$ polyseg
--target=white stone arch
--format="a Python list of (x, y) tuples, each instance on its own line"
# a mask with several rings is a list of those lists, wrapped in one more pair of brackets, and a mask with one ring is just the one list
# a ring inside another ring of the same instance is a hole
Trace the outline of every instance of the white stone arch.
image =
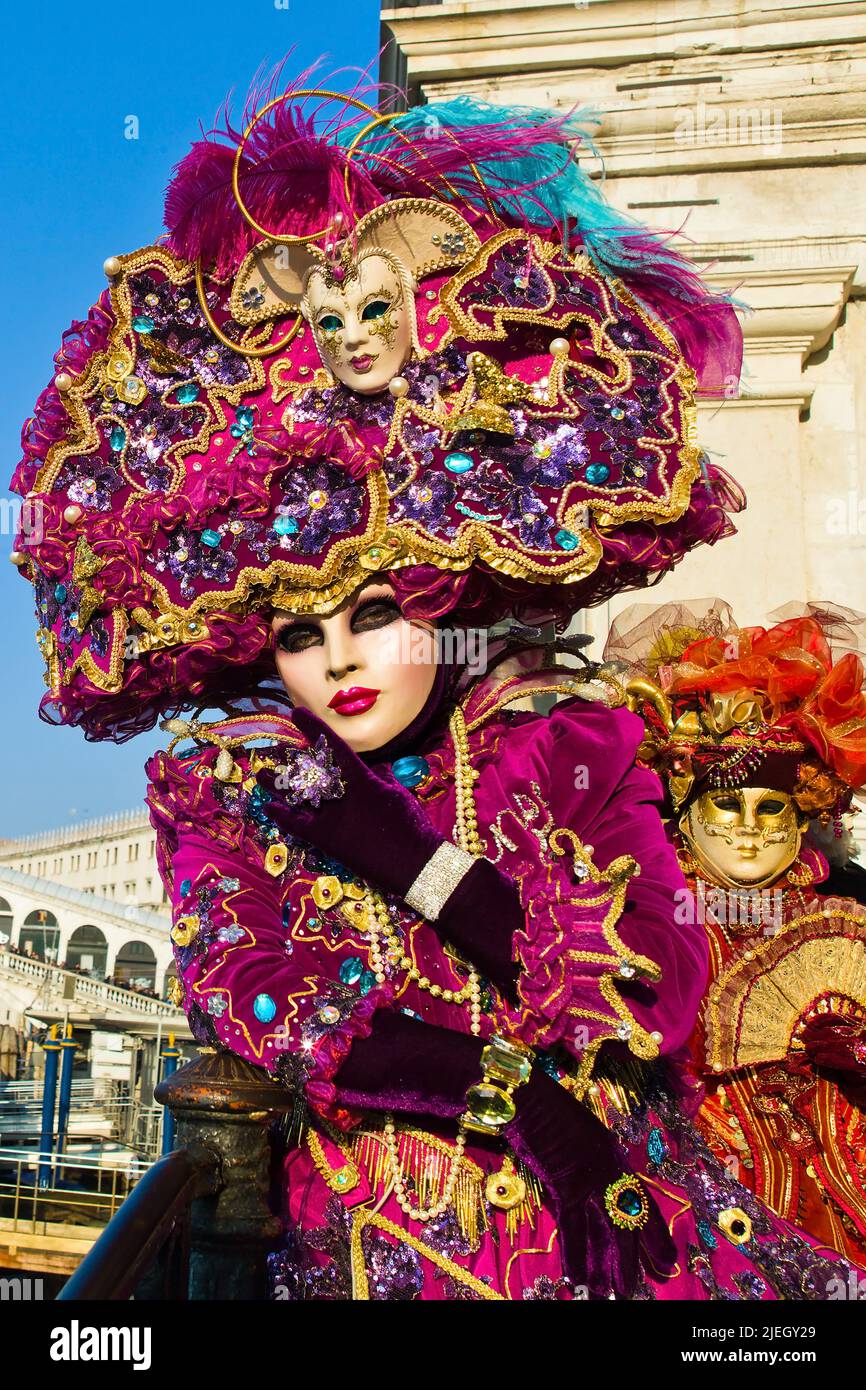
[(0, 897), (0, 946), (9, 945), (13, 939), (15, 913), (9, 901), (4, 897)]
[(64, 957), (72, 968), (77, 964), (97, 978), (103, 980), (106, 974), (109, 949), (108, 938), (103, 928), (93, 923), (83, 923), (69, 930), (64, 945)]
[(157, 958), (152, 944), (148, 941), (138, 938), (127, 938), (118, 948), (114, 957), (112, 973), (115, 982), (128, 987), (136, 982), (146, 982), (146, 987), (155, 991), (157, 987)]
[(16, 945), (27, 954), (28, 942), (33, 953), (46, 960), (60, 960), (61, 930), (56, 914), (50, 909), (35, 907), (27, 913), (18, 931)]

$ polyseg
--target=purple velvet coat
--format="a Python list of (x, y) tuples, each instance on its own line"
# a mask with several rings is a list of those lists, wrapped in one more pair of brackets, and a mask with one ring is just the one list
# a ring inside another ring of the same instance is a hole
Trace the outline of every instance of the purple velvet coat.
[[(646, 1270), (644, 1297), (754, 1297), (803, 1296), (804, 1281), (827, 1282), (834, 1269), (782, 1221), (770, 1217), (705, 1151), (672, 1097), (688, 1087), (676, 1057), (690, 1036), (707, 977), (707, 948), (703, 929), (683, 907), (688, 894), (656, 809), (658, 779), (633, 765), (642, 724), (625, 710), (568, 697), (547, 716), (507, 708), (524, 690), (556, 682), (548, 672), (523, 682), (482, 680), (463, 698), (483, 850), (518, 883), (526, 928), (515, 936), (520, 1007), (507, 1006), (492, 989), (486, 993), (482, 1035), (506, 1028), (539, 1049), (546, 1069), (590, 1100), (618, 1132), (634, 1169), (642, 1173), (671, 1225), (681, 1256), (675, 1276), (659, 1280)], [(479, 1220), (451, 1215), (424, 1226), (405, 1216), (386, 1189), (380, 1115), (353, 1115), (336, 1107), (333, 1078), (356, 1037), (368, 1035), (375, 1010), (399, 1008), (441, 1027), (469, 1031), (469, 1011), (418, 989), (400, 969), (378, 986), (370, 971), (365, 937), (353, 924), (352, 876), (308, 847), (291, 845), (283, 872), (268, 872), (265, 859), (275, 836), (256, 784), (257, 752), (239, 752), (237, 781), (215, 777), (217, 749), (206, 745), (178, 758), (159, 752), (148, 762), (148, 805), (157, 834), (159, 868), (171, 897), (177, 967), (192, 1028), (201, 1040), (222, 1045), (302, 1086), (311, 1110), (310, 1138), (285, 1156), (286, 1249), (273, 1257), (277, 1298), (568, 1298), (580, 1295), (563, 1275), (554, 1221), (542, 1192), (533, 1188), (519, 1219), (484, 1202), (483, 1182), (503, 1161), (490, 1145), (468, 1146), (467, 1183), (479, 1197)], [(450, 839), (455, 824), (454, 751), (442, 721), (417, 746), (430, 768), (415, 794), (433, 825)], [(457, 992), (466, 979), (429, 924), (396, 900), (406, 950), (430, 981)], [(415, 1180), (422, 1183), (450, 1151), (448, 1127), (432, 1125), (403, 1134), (399, 1150)], [(645, 1078), (630, 1115), (617, 1112), (608, 1083), (594, 1084), (598, 1066)], [(754, 1232), (747, 1245), (727, 1239), (720, 1213), (743, 1208)], [(779, 1240), (790, 1243), (789, 1259), (778, 1262)], [(221, 733), (242, 727), (225, 720)]]

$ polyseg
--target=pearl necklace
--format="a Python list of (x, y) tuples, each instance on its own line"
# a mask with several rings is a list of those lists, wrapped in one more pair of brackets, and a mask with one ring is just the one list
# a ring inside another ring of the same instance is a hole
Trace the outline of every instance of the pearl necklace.
[(447, 1177), (439, 1201), (427, 1208), (415, 1206), (406, 1194), (393, 1115), (389, 1114), (385, 1118), (383, 1138), (392, 1180), (394, 1197), (400, 1207), (411, 1219), (426, 1222), (443, 1214), (452, 1202), (465, 1149), (465, 1133), (462, 1118), (459, 1125), (457, 1138)]
[[(471, 765), (468, 737), (462, 710), (457, 706), (449, 723), (454, 750), (456, 819), (455, 829), (459, 846), (476, 856), (482, 855), (473, 787), (480, 774)], [(383, 1137), (395, 1199), (403, 1212), (411, 1218), (424, 1223), (445, 1213), (453, 1199), (466, 1144), (464, 1122), (461, 1118), (448, 1174), (439, 1201), (426, 1208), (415, 1205), (406, 1194), (393, 1115), (389, 1114), (385, 1116)], [(432, 983), (414, 966), (410, 956), (401, 953), (399, 964), (420, 989), (451, 1003), (460, 1004), (470, 1001), (470, 1032), (479, 1036), (481, 1011), (479, 975), (470, 966), (467, 983), (457, 992)], [(384, 983), (386, 978), (381, 937), (392, 951), (402, 951), (402, 947), (392, 928), (387, 903), (377, 892), (373, 897), (373, 914), (368, 928), (370, 965), (378, 984)]]
[(474, 800), (473, 785), (481, 775), (472, 766), (464, 715), (458, 706), (454, 711), (449, 724), (454, 750), (455, 761), (454, 765), (455, 777), (456, 827), (459, 846), (478, 857), (483, 853), (478, 831), (477, 813)]
[(370, 965), (378, 985), (386, 982), (385, 961), (381, 941), (394, 953), (400, 952), (399, 967), (407, 972), (410, 978), (420, 990), (428, 992), (434, 997), (440, 997), (446, 1002), (459, 1005), (470, 1001), (470, 1031), (477, 1036), (480, 1032), (480, 983), (478, 973), (470, 966), (467, 983), (460, 990), (456, 991), (434, 984), (414, 966), (411, 958), (403, 953), (403, 947), (392, 926), (388, 906), (380, 894), (374, 893), (372, 904), (372, 915), (367, 925)]

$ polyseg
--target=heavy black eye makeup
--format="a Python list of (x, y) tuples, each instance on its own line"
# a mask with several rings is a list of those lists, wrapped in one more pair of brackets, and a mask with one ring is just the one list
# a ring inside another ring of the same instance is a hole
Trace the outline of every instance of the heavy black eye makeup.
[[(360, 598), (351, 615), (350, 623), (353, 631), (368, 631), (385, 626), (401, 617), (401, 610), (391, 591)], [(282, 651), (292, 654), (305, 650), (321, 642), (322, 633), (320, 625), (314, 621), (287, 621), (275, 629), (276, 646)]]
[(286, 622), (276, 629), (276, 644), (279, 649), (288, 653), (296, 653), (316, 644), (321, 637), (321, 629), (316, 624), (310, 624)]
[(401, 616), (401, 611), (396, 600), (390, 595), (375, 595), (360, 601), (352, 616), (351, 624), (354, 631), (364, 630), (387, 625)]

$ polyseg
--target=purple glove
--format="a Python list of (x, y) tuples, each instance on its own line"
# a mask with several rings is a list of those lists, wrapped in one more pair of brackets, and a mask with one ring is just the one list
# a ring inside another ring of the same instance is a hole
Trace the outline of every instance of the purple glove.
[[(605, 1188), (629, 1171), (616, 1141), (603, 1124), (539, 1068), (534, 1068), (529, 1081), (513, 1093), (518, 1113), (503, 1132), (512, 1148), (548, 1189), (557, 1216), (566, 1272), (575, 1284), (587, 1287), (590, 1298), (630, 1297), (638, 1285), (642, 1258), (655, 1274), (674, 1268), (675, 1248), (655, 1202), (644, 1190), (650, 1213), (641, 1230), (625, 1230), (611, 1222), (604, 1205)], [(340, 1105), (456, 1119), (466, 1110), (466, 1090), (481, 1079), (483, 1040), (430, 1025), (393, 1011), (380, 1010), (375, 1017), (369, 1037), (357, 1039), (334, 1080)]]
[(676, 1250), (661, 1213), (644, 1185), (640, 1185), (649, 1211), (644, 1226), (636, 1231), (615, 1226), (605, 1207), (605, 1190), (622, 1176), (633, 1176), (614, 1136), (601, 1121), (537, 1066), (525, 1086), (516, 1090), (517, 1115), (504, 1131), (512, 1148), (550, 1193), (557, 1217), (565, 1267), (574, 1284), (586, 1286), (590, 1298), (607, 1298), (611, 1292), (618, 1298), (632, 1298), (641, 1275), (641, 1264), (655, 1276), (672, 1272), (676, 1261)]
[[(379, 890), (404, 897), (429, 860), (442, 845), (451, 844), (430, 823), (417, 799), (386, 768), (379, 772), (366, 764), (332, 729), (310, 711), (301, 707), (293, 712), (293, 722), (310, 744), (312, 749), (287, 754), (288, 776), (266, 771), (257, 774), (260, 783), (272, 797), (264, 809), (284, 834), (309, 844), (348, 867)], [(519, 968), (512, 960), (512, 934), (524, 926), (524, 916), (515, 882), (489, 861), (480, 857), (465, 873), (431, 924), (440, 936), (450, 942), (511, 1001)]]
[(851, 1103), (866, 1110), (866, 1024), (862, 1019), (832, 1014), (814, 1016), (806, 1023), (802, 1036), (806, 1056), (811, 1064), (829, 1073)]

